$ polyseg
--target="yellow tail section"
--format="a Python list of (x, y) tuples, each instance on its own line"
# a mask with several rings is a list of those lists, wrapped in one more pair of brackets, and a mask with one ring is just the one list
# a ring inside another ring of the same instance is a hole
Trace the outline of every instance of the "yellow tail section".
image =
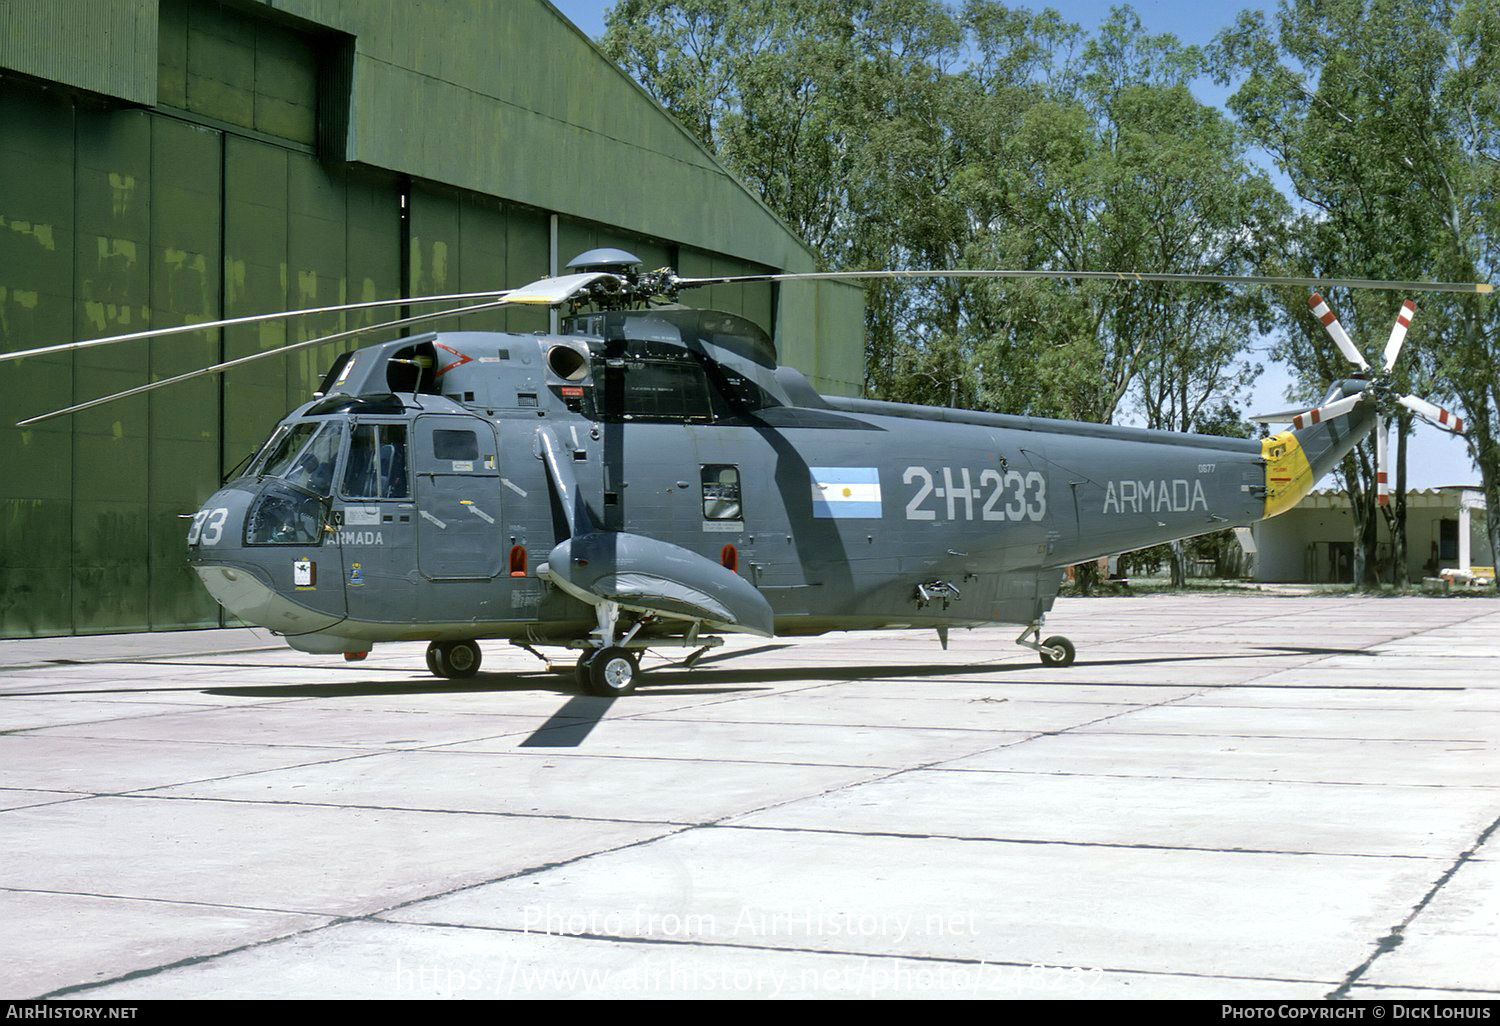
[(1271, 518), (1289, 510), (1311, 491), (1316, 481), (1306, 455), (1293, 432), (1287, 431), (1262, 440), (1262, 456), (1266, 463), (1266, 479), (1265, 518)]

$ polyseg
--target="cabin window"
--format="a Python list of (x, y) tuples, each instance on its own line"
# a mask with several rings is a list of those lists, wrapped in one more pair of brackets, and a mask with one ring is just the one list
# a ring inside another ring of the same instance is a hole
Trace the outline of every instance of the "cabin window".
[(407, 430), (405, 424), (362, 424), (353, 430), (343, 484), (343, 496), (354, 499), (410, 499), (407, 451)]
[(703, 512), (704, 519), (710, 521), (742, 521), (741, 483), (738, 468), (732, 465), (701, 465), (701, 472)]
[(468, 430), (439, 429), (432, 432), (434, 458), (440, 461), (463, 462), (471, 462), (478, 459), (478, 438), (474, 431)]

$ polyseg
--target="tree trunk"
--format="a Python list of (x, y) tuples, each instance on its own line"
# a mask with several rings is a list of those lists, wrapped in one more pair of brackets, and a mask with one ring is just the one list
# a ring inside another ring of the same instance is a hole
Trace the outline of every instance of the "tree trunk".
[(1410, 585), (1407, 557), (1407, 472), (1407, 456), (1408, 438), (1402, 420), (1397, 420), (1398, 429), (1395, 493), (1392, 500), (1394, 515), (1391, 534), (1392, 538), (1393, 565), (1392, 582), (1398, 589), (1404, 589)]
[(1354, 528), (1353, 535), (1353, 586), (1359, 590), (1378, 589), (1380, 585), (1376, 563), (1376, 519), (1378, 515), (1373, 491), (1361, 487), (1360, 473), (1363, 462), (1352, 453), (1345, 464), (1345, 483), (1350, 502)]
[(1099, 570), (1097, 561), (1092, 560), (1078, 564), (1074, 567), (1074, 581), (1080, 595), (1086, 596), (1091, 595), (1099, 580)]
[(1170, 543), (1170, 565), (1171, 585), (1175, 588), (1185, 587), (1186, 580), (1185, 561), (1185, 549), (1184, 542), (1179, 539)]

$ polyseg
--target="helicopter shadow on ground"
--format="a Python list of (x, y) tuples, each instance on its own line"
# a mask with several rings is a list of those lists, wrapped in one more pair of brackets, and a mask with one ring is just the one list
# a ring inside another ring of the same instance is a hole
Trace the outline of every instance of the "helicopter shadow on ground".
[[(396, 698), (423, 695), (515, 694), (545, 692), (569, 696), (568, 701), (516, 746), (520, 748), (578, 748), (620, 699), (581, 694), (572, 673), (534, 671), (522, 673), (483, 673), (470, 680), (364, 681), (207, 687), (89, 689), (11, 693), (2, 697), (61, 697), (71, 695), (142, 694), (191, 692), (222, 697), (288, 699), (385, 697)], [(652, 671), (630, 702), (651, 698), (749, 695), (770, 690), (776, 683), (905, 680), (928, 677), (935, 686), (958, 677), (1004, 674), (1038, 669), (1031, 663), (923, 664), (883, 664), (744, 669), (706, 668), (708, 659), (692, 667), (674, 663)], [(1083, 661), (1074, 666), (1099, 667), (1223, 661), (1246, 658), (1243, 652), (1223, 655), (1175, 656)], [(1360, 650), (1261, 645), (1256, 651), (1286, 656), (1371, 654)], [(1094, 687), (1182, 687), (1178, 684), (1087, 681)], [(791, 645), (770, 645), (749, 652), (717, 656), (715, 662)]]
[[(980, 662), (963, 664), (882, 664), (808, 666), (746, 670), (730, 669), (686, 669), (671, 667), (653, 672), (642, 685), (643, 692), (654, 689), (650, 684), (676, 669), (685, 679), (701, 684), (778, 683), (801, 681), (832, 681), (930, 678), (950, 678), (1054, 669), (1066, 674), (1082, 669), (1239, 660), (1257, 657), (1257, 653), (1268, 653), (1266, 657), (1293, 656), (1371, 655), (1363, 650), (1314, 648), (1287, 646), (1257, 646), (1252, 653), (1239, 652), (1222, 655), (1195, 655), (1105, 659), (1079, 659), (1069, 668), (1044, 667), (1032, 662)], [(1085, 681), (1092, 687), (1184, 687), (1182, 683), (1158, 684), (1136, 681)]]
[[(677, 697), (745, 694), (768, 689), (754, 686), (792, 682), (839, 682), (853, 680), (911, 680), (915, 678), (950, 678), (1033, 671), (1042, 668), (1032, 663), (981, 662), (965, 664), (900, 663), (748, 668), (719, 668), (717, 664), (734, 658), (793, 646), (774, 645), (702, 660), (691, 668), (674, 662), (648, 671), (637, 696)], [(220, 697), (308, 699), (523, 693), (545, 692), (601, 702), (615, 700), (582, 695), (571, 670), (481, 673), (469, 680), (361, 680), (290, 684), (242, 685), (194, 685), (153, 688), (130, 687), (33, 691), (0, 693), (0, 698), (193, 693)], [(1064, 673), (1075, 669), (1236, 660), (1248, 657), (1243, 652), (1220, 655), (1165, 656), (1118, 659), (1080, 659)], [(1375, 655), (1364, 650), (1286, 646), (1259, 646), (1253, 651), (1286, 656)], [(1090, 686), (1119, 687), (1183, 686), (1134, 682), (1089, 682)], [(265, 669), (262, 665), (246, 663), (246, 669)]]

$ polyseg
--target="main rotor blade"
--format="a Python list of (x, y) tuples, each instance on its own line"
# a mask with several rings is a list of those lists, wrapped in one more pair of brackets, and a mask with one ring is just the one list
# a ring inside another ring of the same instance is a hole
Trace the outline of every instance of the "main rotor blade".
[(1388, 374), (1392, 369), (1400, 353), (1408, 329), (1416, 311), (1415, 302), (1407, 299), (1398, 315), (1383, 355), (1383, 371)]
[(495, 309), (505, 305), (503, 300), (409, 317), (328, 335), (257, 353), (148, 384), (20, 421), (16, 426), (23, 428), (52, 419), (80, 412), (113, 402), (200, 377), (218, 374), (259, 360), (282, 355), (304, 348), (357, 336), (363, 334), (459, 315)]
[(557, 306), (573, 298), (596, 283), (608, 280), (619, 283), (619, 276), (605, 272), (590, 272), (581, 274), (544, 278), (508, 293), (503, 301), (507, 304)]
[(17, 360), (24, 358), (186, 333), (314, 315), (442, 302), (455, 302), (476, 299), (502, 298), (510, 294), (510, 290), (370, 301), (318, 308), (245, 316), (222, 320), (184, 325), (0, 354), (0, 363)]
[(1461, 418), (1447, 410), (1414, 396), (1406, 396), (1398, 399), (1399, 403), (1431, 423), (1435, 426), (1459, 435), (1464, 434), (1465, 426)]
[(899, 270), (768, 274), (703, 278), (676, 278), (677, 287), (684, 288), (729, 284), (804, 281), (836, 281), (962, 278), (1098, 280), (1127, 282), (1216, 283), (1239, 285), (1364, 288), (1368, 289), (1488, 294), (1494, 291), (1494, 284), (1482, 283), (1399, 282), (1364, 279), (1310, 278), (1266, 276), (1240, 276), (1176, 273), (1062, 270), (1056, 271), (991, 269)]
[(1358, 366), (1361, 371), (1369, 371), (1369, 364), (1349, 337), (1321, 295), (1315, 292), (1310, 296), (1308, 303), (1315, 317), (1317, 317), (1345, 357)]

